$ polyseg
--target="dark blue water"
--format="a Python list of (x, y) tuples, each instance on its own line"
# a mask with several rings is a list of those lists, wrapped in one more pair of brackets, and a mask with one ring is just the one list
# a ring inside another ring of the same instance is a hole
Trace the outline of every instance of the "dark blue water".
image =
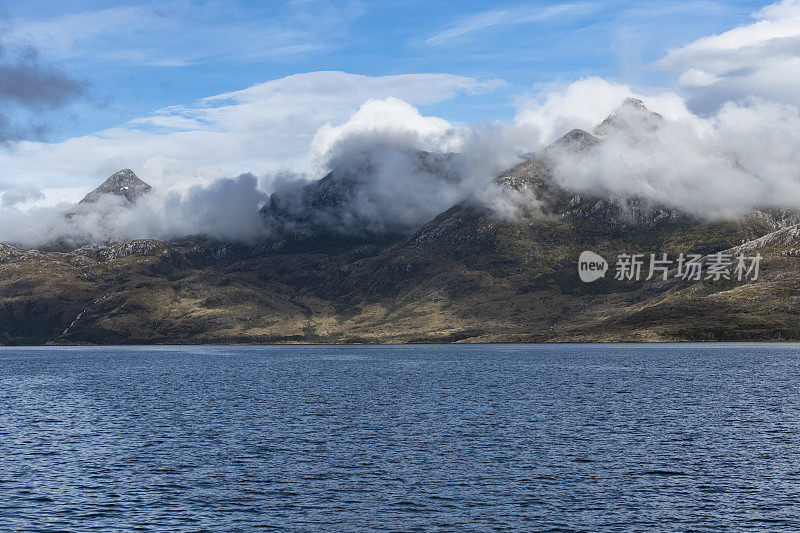
[(159, 531), (336, 530), (720, 530), (798, 531), (800, 520), (800, 345), (657, 346), (305, 347), (7, 349), (0, 352), (0, 531), (155, 530)]

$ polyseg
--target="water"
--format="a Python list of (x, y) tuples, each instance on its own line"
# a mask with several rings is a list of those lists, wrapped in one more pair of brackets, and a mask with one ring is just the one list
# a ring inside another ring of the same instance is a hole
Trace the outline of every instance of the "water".
[(385, 347), (202, 347), (10, 349), (0, 350), (0, 531), (157, 530), (161, 531), (334, 530), (695, 530), (742, 529), (772, 531), (800, 530), (800, 346), (796, 345), (566, 346)]

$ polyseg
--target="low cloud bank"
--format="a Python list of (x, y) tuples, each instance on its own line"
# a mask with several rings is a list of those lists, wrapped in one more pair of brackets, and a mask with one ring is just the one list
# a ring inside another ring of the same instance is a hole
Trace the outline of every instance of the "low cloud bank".
[[(649, 111), (627, 105), (615, 113), (614, 127), (597, 132), (602, 142), (582, 151), (552, 151), (554, 178), (567, 189), (621, 199), (637, 197), (707, 219), (730, 219), (760, 208), (786, 208), (800, 210), (800, 112), (797, 107), (756, 98), (750, 98), (743, 101), (726, 103), (715, 113), (702, 119), (681, 105), (666, 106), (665, 118), (654, 120)], [(617, 93), (626, 88), (596, 80), (592, 83), (598, 92)], [(677, 98), (666, 98), (679, 105)]]
[(129, 239), (154, 238), (164, 240), (181, 236), (202, 235), (218, 239), (253, 243), (268, 235), (258, 209), (268, 196), (257, 188), (257, 178), (249, 173), (235, 178), (218, 180), (207, 186), (196, 186), (184, 192), (154, 190), (131, 204), (119, 196), (105, 195), (95, 203), (77, 205), (67, 204), (23, 210), (15, 208), (0, 210), (0, 241), (30, 246), (39, 246), (56, 243), (73, 246), (94, 242), (108, 242)]
[[(222, 179), (184, 191), (155, 189), (132, 205), (110, 196), (95, 204), (23, 210), (15, 206), (36, 190), (6, 190), (0, 217), (0, 241), (36, 246), (54, 242), (73, 244), (140, 238), (166, 239), (198, 234), (220, 239), (253, 243), (289, 231), (361, 235), (410, 232), (462, 200), (485, 205), (505, 219), (536, 210), (539, 202), (528, 192), (498, 186), (497, 174), (520, 161), (519, 155), (528, 152), (544, 154), (543, 148), (574, 126), (583, 127), (602, 141), (581, 151), (553, 148), (547, 151), (555, 181), (567, 190), (619, 199), (638, 198), (707, 219), (733, 218), (758, 208), (800, 208), (800, 110), (792, 105), (754, 98), (725, 104), (714, 114), (703, 118), (692, 113), (677, 94), (640, 95), (625, 86), (590, 77), (522, 103), (514, 125), (496, 123), (454, 125), (442, 119), (422, 115), (414, 106), (395, 98), (368, 100), (347, 122), (320, 127), (311, 144), (308, 173), (279, 172)], [(628, 95), (642, 99), (660, 115), (634, 105), (618, 106)], [(600, 128), (595, 128), (607, 116), (613, 117)]]
[(308, 234), (318, 232), (359, 236), (410, 232), (463, 199), (483, 202), (507, 218), (536, 203), (523, 192), (500, 189), (493, 179), (500, 171), (519, 160), (518, 154), (528, 151), (533, 138), (529, 126), (511, 127), (497, 123), (457, 127), (440, 118), (423, 116), (414, 106), (393, 97), (369, 100), (345, 123), (320, 127), (310, 146), (311, 168), (305, 173), (285, 171), (266, 174), (259, 179), (248, 173), (233, 179), (221, 179), (183, 191), (155, 188), (132, 204), (109, 194), (96, 203), (25, 209), (12, 207), (23, 200), (12, 196), (0, 213), (0, 241), (35, 246), (56, 242), (74, 246), (86, 243), (141, 238), (171, 239), (191, 234), (252, 243), (288, 232)]
[(511, 216), (532, 201), (521, 192), (500, 189), (493, 179), (500, 171), (519, 160), (518, 155), (526, 151), (534, 137), (528, 127), (510, 127), (499, 124), (455, 126), (440, 118), (423, 116), (413, 106), (394, 98), (367, 101), (344, 125), (322, 127), (311, 143), (317, 175), (325, 175), (324, 180), (316, 181), (301, 174), (279, 173), (264, 178), (264, 188), (275, 191), (267, 211), (273, 217), (273, 226), (306, 232), (321, 231), (354, 235), (410, 232), (458, 202), (472, 200), (483, 202), (505, 216)]
[[(0, 33), (0, 143), (16, 147), (15, 152), (0, 150), (0, 159), (6, 176), (0, 184), (0, 241), (36, 246), (53, 242), (75, 243), (149, 237), (163, 239), (197, 234), (252, 243), (286, 230), (362, 234), (410, 232), (457, 202), (469, 201), (486, 205), (505, 218), (536, 210), (538, 201), (527, 192), (497, 186), (496, 174), (518, 162), (520, 153), (537, 153), (575, 127), (596, 134), (601, 141), (583, 150), (548, 149), (554, 180), (567, 190), (619, 199), (637, 198), (708, 219), (729, 219), (759, 208), (800, 208), (800, 0), (783, 0), (756, 12), (752, 22), (671, 50), (652, 66), (675, 74), (675, 89), (639, 90), (596, 77), (542, 87), (534, 94), (519, 98), (514, 123), (453, 124), (441, 118), (423, 115), (416, 107), (495, 88), (503, 82), (442, 74), (422, 74), (374, 77), (335, 72), (299, 74), (204, 99), (193, 106), (172, 106), (115, 128), (58, 143), (8, 142), (40, 126), (23, 121), (25, 112), (62, 105), (83, 90), (81, 85), (38, 58), (35, 49), (5, 46)], [(155, 188), (132, 206), (110, 197), (89, 207), (64, 204), (47, 208), (30, 208), (44, 195), (48, 201), (68, 178), (73, 188), (98, 169), (110, 173), (123, 167), (133, 168)], [(662, 119), (634, 106), (618, 108), (627, 97), (639, 98)], [(256, 173), (218, 180), (214, 177), (250, 170)], [(612, 113), (615, 118), (600, 130), (594, 128)]]

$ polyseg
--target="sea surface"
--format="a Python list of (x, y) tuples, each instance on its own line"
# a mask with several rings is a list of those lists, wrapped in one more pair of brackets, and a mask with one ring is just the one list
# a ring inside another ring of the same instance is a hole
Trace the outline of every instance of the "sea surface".
[(710, 345), (595, 345), (521, 346), (21, 348), (0, 350), (0, 531), (485, 531), (494, 530), (555, 531), (800, 531), (800, 344)]

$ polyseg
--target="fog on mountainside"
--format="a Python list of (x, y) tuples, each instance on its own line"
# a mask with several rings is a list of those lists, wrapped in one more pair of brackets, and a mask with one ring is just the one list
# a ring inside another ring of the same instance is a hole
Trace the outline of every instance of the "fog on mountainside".
[(68, 246), (140, 238), (169, 239), (189, 235), (252, 243), (282, 234), (332, 234), (361, 236), (409, 233), (459, 201), (485, 206), (504, 219), (538, 212), (540, 199), (527, 187), (506, 187), (496, 179), (502, 171), (521, 161), (519, 154), (531, 149), (524, 157), (543, 161), (549, 178), (566, 191), (597, 196), (621, 203), (633, 199), (648, 207), (673, 209), (705, 220), (733, 219), (755, 209), (774, 208), (800, 209), (800, 113), (794, 107), (756, 100), (741, 104), (728, 103), (710, 118), (700, 118), (687, 112), (677, 118), (666, 118), (650, 110), (639, 100), (630, 98), (591, 131), (575, 130), (543, 149), (532, 136), (531, 127), (494, 125), (450, 127), (422, 135), (409, 130), (343, 132), (319, 158), (327, 172), (322, 178), (284, 172), (258, 178), (250, 174), (220, 180), (182, 192), (153, 189), (128, 169), (115, 174), (78, 204), (25, 210), (14, 208), (0, 209), (0, 241), (38, 247), (56, 242)]

